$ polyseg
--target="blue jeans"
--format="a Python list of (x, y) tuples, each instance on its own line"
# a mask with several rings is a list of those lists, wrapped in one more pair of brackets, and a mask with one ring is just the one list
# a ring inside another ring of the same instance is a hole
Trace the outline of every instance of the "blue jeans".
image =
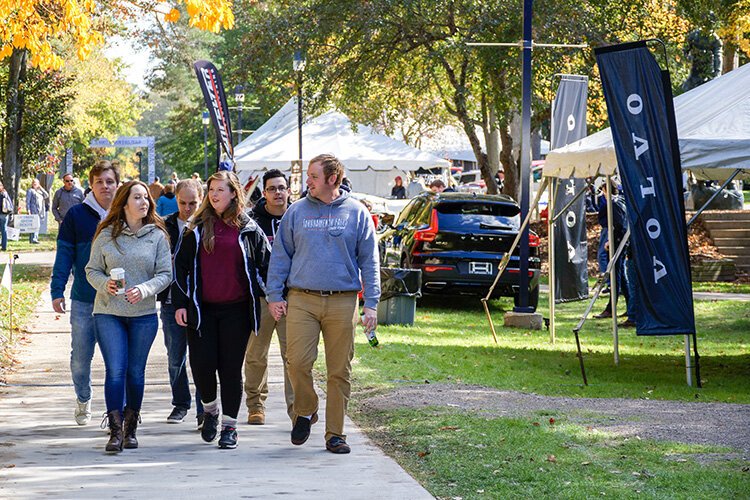
[(605, 248), (605, 244), (608, 240), (608, 228), (604, 227), (600, 234), (599, 243), (597, 253), (597, 260), (599, 267), (600, 274), (606, 271), (609, 261), (609, 253)]
[(71, 344), (70, 365), (71, 373), (76, 395), (79, 401), (84, 402), (91, 400), (91, 365), (95, 349), (96, 339), (96, 327), (93, 315), (93, 303), (71, 300), (70, 316), (71, 332)]
[[(187, 335), (186, 328), (178, 325), (175, 320), (175, 310), (173, 305), (162, 303), (160, 314), (164, 336), (164, 340), (167, 351), (169, 376), (172, 394), (172, 406), (188, 410), (191, 406), (191, 399), (186, 361), (187, 347)], [(203, 408), (198, 391), (196, 387), (196, 404), (197, 414), (203, 413)]]
[(7, 234), (6, 229), (8, 217), (8, 214), (0, 214), (0, 235), (1, 241), (0, 250), (5, 251), (7, 248)]
[(633, 258), (628, 257), (625, 262), (628, 295), (627, 304), (627, 315), (628, 319), (635, 322), (636, 320), (636, 312), (639, 307), (636, 289), (636, 281), (635, 262)]
[(127, 317), (104, 314), (94, 314), (97, 330), (97, 338), (105, 363), (105, 399), (108, 412), (116, 410), (123, 411), (127, 400), (127, 406), (137, 412), (141, 410), (145, 383), (145, 370), (149, 352), (157, 333), (159, 327), (156, 313), (137, 317)]

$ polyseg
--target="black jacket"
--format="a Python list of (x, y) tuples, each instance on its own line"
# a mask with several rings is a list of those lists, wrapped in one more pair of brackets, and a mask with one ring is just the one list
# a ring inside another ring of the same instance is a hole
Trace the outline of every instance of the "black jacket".
[[(182, 236), (174, 258), (175, 281), (172, 285), (171, 297), (175, 310), (185, 308), (187, 312), (187, 324), (189, 328), (200, 331), (201, 319), (201, 304), (202, 290), (199, 252), (199, 248), (202, 231), (202, 225), (190, 230), (186, 230)], [(243, 226), (240, 230), (238, 243), (245, 257), (245, 271), (250, 285), (251, 301), (250, 305), (254, 320), (254, 331), (258, 331), (260, 323), (260, 297), (265, 296), (265, 286), (271, 251), (268, 241), (257, 223), (247, 215), (243, 213), (240, 218)]]
[[(179, 247), (181, 240), (181, 236), (177, 219), (180, 212), (176, 212), (164, 218), (165, 224), (169, 238), (170, 247), (173, 259), (173, 283), (174, 281), (174, 256), (178, 247)], [(157, 300), (164, 303), (170, 296), (171, 287), (169, 287), (157, 295)]]
[(278, 230), (282, 217), (283, 216), (276, 216), (268, 212), (266, 208), (267, 202), (264, 197), (255, 206), (252, 210), (251, 216), (258, 224), (263, 231), (272, 246), (275, 236), (275, 235)]

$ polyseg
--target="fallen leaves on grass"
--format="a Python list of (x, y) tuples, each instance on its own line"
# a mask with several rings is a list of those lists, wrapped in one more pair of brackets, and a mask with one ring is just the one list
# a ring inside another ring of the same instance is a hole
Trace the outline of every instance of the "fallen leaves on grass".
[(457, 426), (443, 426), (439, 428), (439, 430), (444, 431), (454, 431), (459, 430), (461, 429)]

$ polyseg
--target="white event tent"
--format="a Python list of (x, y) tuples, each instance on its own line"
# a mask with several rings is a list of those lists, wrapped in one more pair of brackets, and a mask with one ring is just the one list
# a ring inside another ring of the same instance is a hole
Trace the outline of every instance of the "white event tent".
[[(701, 179), (724, 180), (737, 169), (745, 169), (743, 177), (750, 180), (750, 64), (747, 64), (674, 98), (675, 112), (682, 166), (683, 170), (691, 170), (696, 177)], [(617, 164), (611, 131), (607, 128), (576, 142), (552, 151), (547, 155), (544, 170), (544, 176), (564, 178), (573, 177), (579, 178), (614, 175)]]
[[(336, 110), (331, 110), (315, 117), (309, 117), (302, 123), (303, 169), (310, 159), (322, 153), (335, 154), (342, 162), (355, 191), (385, 197), (389, 196), (396, 176), (401, 176), (407, 185), (409, 174), (419, 168), (450, 167), (450, 162), (379, 133), (364, 125), (357, 125), (355, 130), (348, 117)], [(292, 161), (298, 160), (298, 131), (296, 99), (290, 99), (283, 107), (249, 137), (240, 143), (235, 149), (236, 170), (243, 182), (252, 175), (258, 175), (274, 167), (288, 174)]]

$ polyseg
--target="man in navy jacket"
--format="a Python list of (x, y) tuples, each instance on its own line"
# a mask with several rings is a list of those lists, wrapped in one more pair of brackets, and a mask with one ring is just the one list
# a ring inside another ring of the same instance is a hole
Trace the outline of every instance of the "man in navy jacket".
[(71, 326), (71, 352), (70, 367), (77, 399), (75, 408), (74, 417), (78, 425), (86, 425), (91, 419), (91, 366), (96, 340), (96, 332), (92, 313), (96, 293), (86, 279), (85, 267), (89, 260), (92, 240), (98, 224), (106, 215), (119, 184), (119, 169), (108, 161), (102, 159), (90, 170), (89, 179), (91, 190), (82, 203), (69, 209), (60, 227), (57, 240), (57, 249), (50, 288), (55, 312), (63, 314), (67, 311), (64, 294), (69, 275), (73, 272), (73, 281), (71, 292), (70, 322)]

